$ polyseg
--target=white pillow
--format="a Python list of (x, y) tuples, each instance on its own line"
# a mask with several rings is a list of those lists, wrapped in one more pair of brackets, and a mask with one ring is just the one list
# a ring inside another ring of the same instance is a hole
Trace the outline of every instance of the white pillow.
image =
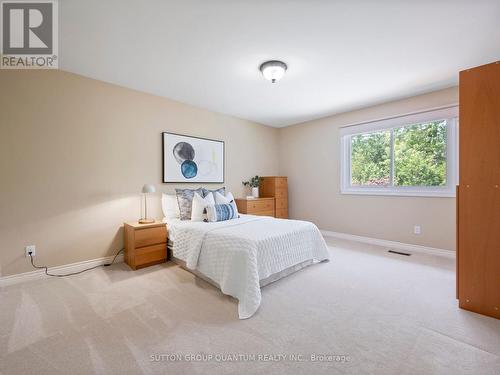
[(180, 212), (178, 203), (176, 195), (172, 195), (163, 193), (162, 196), (162, 210), (165, 218), (167, 219), (171, 219), (180, 218)]
[(227, 204), (234, 200), (234, 198), (231, 192), (226, 192), (228, 193), (224, 196), (218, 192), (215, 192), (215, 204)]
[(215, 199), (215, 204), (230, 204), (232, 201), (232, 205), (235, 211), (235, 217), (239, 216), (238, 210), (236, 204), (234, 200), (234, 197), (231, 192), (227, 192), (225, 196), (224, 196), (218, 192), (214, 193)]
[(192, 204), (191, 217), (191, 221), (203, 221), (206, 217), (206, 212), (205, 210), (207, 206), (216, 204), (212, 193), (208, 193), (208, 195), (203, 199), (198, 193), (194, 193)]

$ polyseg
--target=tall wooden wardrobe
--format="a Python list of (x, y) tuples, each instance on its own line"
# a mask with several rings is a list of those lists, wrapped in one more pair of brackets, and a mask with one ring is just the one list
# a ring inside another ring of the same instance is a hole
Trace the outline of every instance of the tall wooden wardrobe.
[(461, 308), (500, 319), (500, 61), (460, 72), (459, 99), (460, 120), (459, 125), (459, 184), (457, 191), (457, 294)]

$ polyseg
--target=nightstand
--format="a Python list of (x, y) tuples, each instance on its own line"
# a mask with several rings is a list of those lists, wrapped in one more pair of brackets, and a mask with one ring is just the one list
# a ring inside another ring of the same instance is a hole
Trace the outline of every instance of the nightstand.
[(157, 222), (149, 224), (140, 224), (137, 222), (129, 222), (124, 224), (125, 248), (125, 262), (134, 270), (161, 263), (166, 262), (167, 258), (167, 231), (166, 224), (161, 222)]
[(257, 215), (264, 216), (275, 216), (275, 198), (255, 198), (253, 199), (235, 199), (236, 204), (239, 212), (245, 214)]

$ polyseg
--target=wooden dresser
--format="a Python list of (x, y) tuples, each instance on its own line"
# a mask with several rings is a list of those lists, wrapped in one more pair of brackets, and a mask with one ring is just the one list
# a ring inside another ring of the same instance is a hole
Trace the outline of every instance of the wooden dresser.
[(263, 178), (260, 188), (260, 197), (270, 197), (275, 198), (275, 217), (288, 219), (288, 190), (287, 177), (279, 176), (269, 176)]
[(124, 223), (125, 249), (125, 261), (133, 270), (165, 262), (167, 259), (167, 233), (166, 224), (161, 222), (157, 222), (150, 224), (140, 224), (137, 222)]
[(235, 199), (236, 204), (239, 212), (245, 214), (257, 215), (264, 216), (275, 216), (275, 202), (274, 198), (269, 197), (269, 198), (242, 199)]

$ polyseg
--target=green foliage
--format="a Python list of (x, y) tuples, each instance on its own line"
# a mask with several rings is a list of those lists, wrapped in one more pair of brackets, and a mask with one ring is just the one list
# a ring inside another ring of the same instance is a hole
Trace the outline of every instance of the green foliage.
[(249, 181), (244, 181), (241, 183), (245, 186), (255, 187), (259, 187), (261, 182), (262, 182), (263, 178), (256, 175), (257, 176), (252, 177)]
[[(446, 121), (436, 121), (432, 122), (403, 127), (393, 129), (394, 177), (394, 186), (441, 186), (446, 185)], [(351, 136), (352, 185), (390, 185), (391, 157), (391, 130)]]
[(446, 121), (441, 121), (395, 129), (394, 132), (394, 152), (395, 156), (394, 173), (394, 184), (398, 186), (442, 186), (446, 185)]
[(351, 138), (352, 158), (351, 156), (352, 169), (351, 167), (352, 181), (352, 185), (387, 185), (390, 181), (390, 155), (391, 151), (390, 142), (390, 132), (387, 131), (373, 133), (356, 135)]

